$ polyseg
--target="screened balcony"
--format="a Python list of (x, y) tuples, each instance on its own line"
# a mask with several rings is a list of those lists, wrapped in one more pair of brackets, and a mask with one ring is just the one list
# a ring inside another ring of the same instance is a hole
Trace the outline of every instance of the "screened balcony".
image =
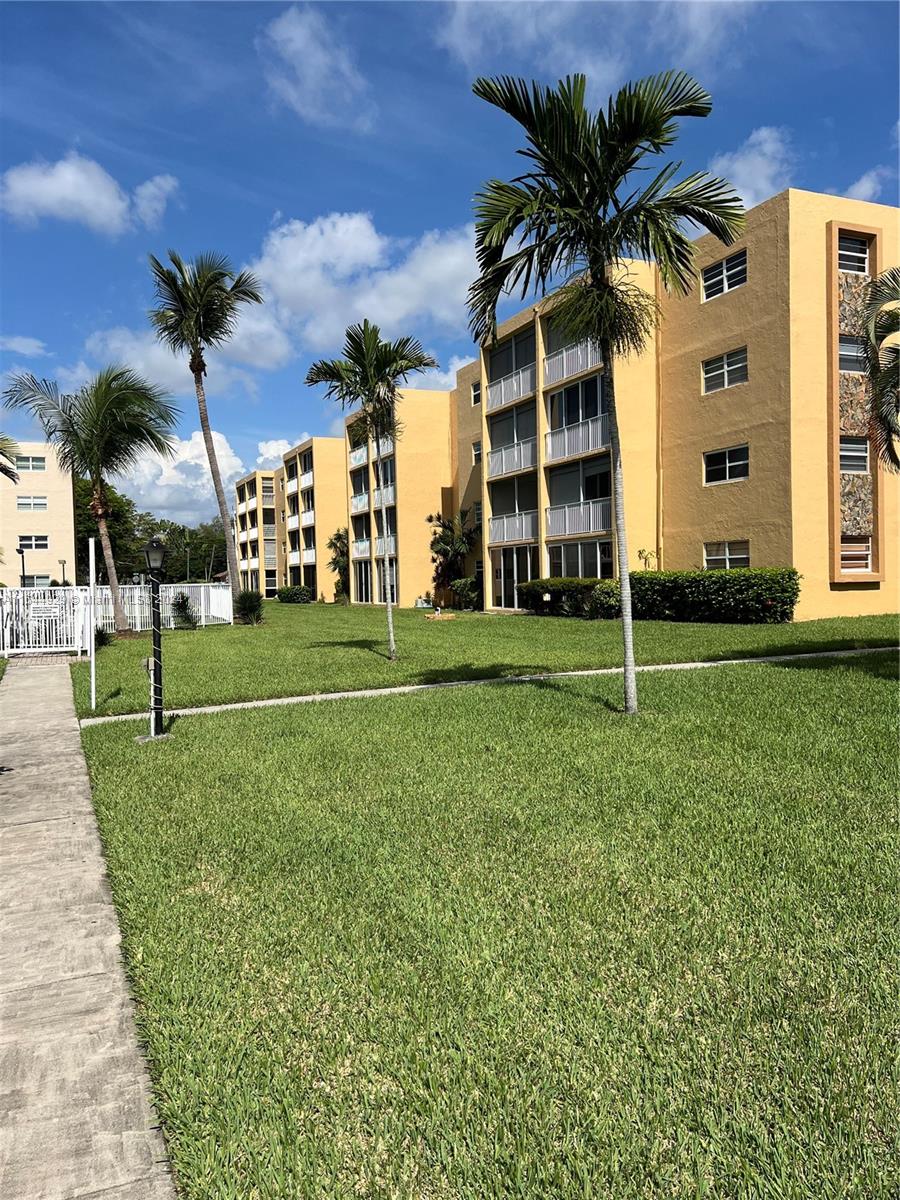
[(544, 358), (544, 387), (549, 386), (589, 370), (602, 366), (602, 358), (599, 347), (589, 340), (562, 347)]
[(489, 532), (489, 541), (493, 544), (511, 543), (535, 541), (538, 535), (538, 512), (533, 510), (490, 517)]
[(488, 478), (494, 478), (536, 467), (536, 439), (532, 437), (489, 451), (488, 456)]
[(611, 527), (611, 502), (609, 498), (602, 498), (548, 507), (546, 511), (547, 521), (547, 536), (552, 537), (576, 534), (608, 532)]

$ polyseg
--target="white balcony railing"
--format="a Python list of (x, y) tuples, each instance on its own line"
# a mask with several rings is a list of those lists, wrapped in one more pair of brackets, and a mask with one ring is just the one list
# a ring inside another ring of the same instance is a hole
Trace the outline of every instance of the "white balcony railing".
[(489, 539), (491, 543), (527, 542), (537, 540), (538, 516), (537, 510), (533, 510), (499, 516), (490, 517)]
[(259, 556), (255, 557), (251, 557), (248, 561), (249, 569), (258, 569), (259, 565)]
[(301, 512), (300, 517), (300, 523), (301, 527), (311, 527), (315, 522), (315, 514), (314, 509), (309, 509)]
[(396, 536), (376, 537), (376, 557), (383, 557), (385, 554), (392, 555), (396, 554)]
[(313, 471), (309, 470), (300, 474), (300, 487), (302, 491), (313, 486)]
[(316, 552), (315, 548), (304, 548), (302, 551), (302, 561), (304, 565), (314, 565), (316, 561)]
[(535, 364), (532, 363), (517, 370), (507, 376), (488, 385), (487, 411), (492, 411), (531, 395), (535, 389)]
[(239, 568), (242, 570), (247, 570), (249, 566), (249, 560), (246, 558), (241, 558), (239, 561)]
[(364, 465), (368, 462), (368, 446), (364, 444), (350, 449), (348, 457), (350, 467), (355, 468)]
[(488, 478), (494, 478), (503, 475), (536, 467), (536, 438), (529, 438), (490, 451), (488, 455)]
[[(380, 449), (382, 458), (390, 456), (394, 451), (394, 442), (392, 437), (385, 436), (380, 439)], [(373, 447), (373, 457), (375, 457), (375, 443), (373, 439), (372, 449)]]
[(368, 511), (369, 505), (369, 492), (353, 493), (350, 499), (350, 511), (355, 514), (361, 512)]
[(257, 510), (257, 497), (252, 497), (247, 500), (246, 505), (246, 510), (248, 513)]
[(239, 515), (246, 513), (247, 509), (245, 500), (237, 504), (236, 512)]
[(296, 550), (292, 550), (288, 552), (288, 566), (300, 566), (300, 549)]
[(611, 527), (611, 500), (604, 498), (557, 506), (552, 506), (547, 509), (547, 537), (609, 531)]
[(371, 551), (371, 542), (369, 538), (357, 539), (352, 542), (352, 558), (357, 559), (370, 557)]
[(602, 360), (599, 348), (595, 342), (583, 341), (562, 348), (544, 358), (544, 386), (549, 386), (569, 377), (579, 374), (602, 365)]
[(285, 495), (291, 495), (296, 494), (298, 490), (298, 480), (296, 476), (295, 477), (287, 479), (285, 485)]
[(292, 514), (288, 514), (286, 520), (286, 524), (288, 531), (294, 531), (299, 529), (299, 513)]
[(253, 541), (257, 539), (259, 535), (259, 530), (257, 524), (248, 525), (247, 530), (249, 540)]
[(545, 436), (545, 453), (548, 462), (556, 461), (573, 456), (601, 450), (609, 446), (608, 416), (604, 413), (596, 417), (571, 425), (548, 431)]
[(245, 528), (245, 530), (238, 530), (238, 539), (239, 543), (245, 543), (248, 539), (248, 532)]
[(382, 488), (375, 488), (373, 501), (376, 510), (384, 505), (393, 505), (395, 502), (395, 487), (392, 483)]

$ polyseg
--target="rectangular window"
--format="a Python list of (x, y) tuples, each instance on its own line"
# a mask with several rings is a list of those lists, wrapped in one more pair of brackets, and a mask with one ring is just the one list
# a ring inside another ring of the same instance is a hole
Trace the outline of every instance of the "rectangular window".
[(842, 573), (870, 572), (872, 568), (871, 563), (871, 538), (842, 536), (840, 550), (840, 563)]
[(704, 361), (702, 365), (704, 394), (727, 388), (748, 381), (748, 363), (747, 348), (743, 347)]
[(724, 570), (750, 567), (749, 540), (708, 543), (704, 543), (704, 568), (708, 570)]
[(479, 405), (481, 402), (481, 384), (480, 380), (475, 382), (471, 386), (471, 402), (473, 406)]
[(482, 459), (482, 444), (481, 440), (475, 440), (472, 444), (472, 451), (473, 463), (476, 464), (480, 463)]
[(748, 444), (736, 447), (704, 453), (704, 484), (715, 484), (749, 477), (749, 449)]
[(860, 373), (865, 371), (866, 362), (865, 355), (865, 339), (861, 337), (841, 334), (839, 338), (839, 371)]
[(17, 511), (47, 511), (48, 504), (46, 496), (21, 496), (17, 496), (16, 504)]
[(549, 576), (553, 578), (565, 577), (574, 578), (613, 578), (612, 546), (610, 541), (586, 541), (555, 544), (548, 547)]
[(868, 274), (868, 241), (864, 238), (844, 234), (840, 234), (838, 241), (838, 270), (856, 273)]
[(46, 470), (46, 458), (42, 456), (16, 455), (15, 468), (17, 472), (30, 471), (40, 471), (42, 472)]
[(846, 473), (869, 473), (869, 447), (868, 438), (842, 437), (840, 439), (840, 471)]
[(476, 524), (480, 526), (482, 525), (482, 517), (483, 507), (481, 501), (474, 501), (474, 515)]
[(27, 588), (45, 588), (50, 586), (50, 575), (25, 575), (23, 578), (23, 585)]
[(48, 535), (19, 535), (19, 547), (24, 550), (47, 550), (49, 547)]
[(708, 300), (714, 298), (745, 284), (747, 280), (747, 251), (744, 249), (703, 269), (702, 274), (702, 283), (703, 299)]

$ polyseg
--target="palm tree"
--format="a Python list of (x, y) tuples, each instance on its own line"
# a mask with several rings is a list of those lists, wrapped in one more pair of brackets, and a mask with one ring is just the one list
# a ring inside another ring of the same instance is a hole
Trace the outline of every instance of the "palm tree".
[(338, 581), (335, 593), (343, 598), (349, 598), (349, 574), (350, 568), (349, 545), (349, 531), (347, 527), (340, 527), (328, 540), (325, 547), (332, 553), (328, 565), (329, 569), (336, 574)]
[(3, 396), (7, 408), (28, 410), (41, 427), (47, 441), (54, 445), (61, 468), (74, 478), (85, 477), (90, 481), (91, 494), (90, 509), (96, 520), (111, 592), (117, 633), (128, 631), (128, 622), (122, 603), (107, 522), (106, 488), (108, 476), (122, 473), (133, 467), (145, 451), (166, 456), (172, 452), (173, 430), (178, 413), (164, 393), (127, 367), (111, 364), (75, 394), (61, 394), (56, 383), (23, 373), (13, 377)]
[(468, 291), (472, 332), (485, 345), (496, 338), (496, 309), (501, 296), (520, 288), (523, 299), (532, 287), (542, 294), (561, 283), (552, 301), (552, 317), (568, 340), (593, 342), (600, 351), (606, 377), (617, 552), (623, 627), (625, 712), (637, 712), (630, 584), (623, 491), (622, 464), (614, 382), (615, 356), (641, 352), (657, 320), (656, 300), (629, 278), (628, 259), (655, 263), (665, 289), (685, 295), (694, 282), (693, 248), (685, 230), (687, 222), (712, 233), (729, 246), (743, 228), (743, 206), (728, 183), (701, 171), (673, 183), (682, 163), (668, 163), (644, 181), (639, 173), (652, 167), (650, 159), (675, 143), (679, 117), (705, 117), (711, 110), (711, 98), (699, 84), (682, 72), (668, 72), (623, 86), (606, 108), (594, 113), (585, 108), (585, 76), (568, 76), (554, 89), (515, 78), (477, 79), (474, 94), (516, 119), (526, 132), (527, 147), (518, 151), (528, 162), (527, 171), (510, 182), (490, 180), (476, 198), (476, 250), (480, 275)]
[[(200, 423), (221, 521), (225, 530), (230, 529), (230, 514), (224, 491), (210, 426), (203, 379), (207, 369), (203, 351), (227, 342), (235, 332), (242, 304), (262, 303), (258, 280), (249, 272), (243, 271), (237, 274), (226, 257), (211, 253), (199, 255), (193, 262), (186, 263), (171, 249), (168, 256), (172, 266), (167, 268), (153, 255), (149, 256), (158, 304), (148, 315), (158, 338), (176, 354), (187, 352), (196, 392)], [(229, 582), (235, 601), (240, 589), (234, 540), (226, 536), (226, 550)]]
[[(347, 328), (343, 359), (319, 360), (310, 367), (306, 377), (307, 386), (326, 385), (326, 396), (339, 402), (344, 409), (360, 407), (355, 423), (359, 432), (374, 440), (379, 484), (384, 484), (383, 458), (384, 440), (396, 441), (401, 432), (397, 419), (396, 404), (400, 387), (411, 373), (437, 367), (436, 361), (424, 351), (420, 343), (411, 337), (403, 337), (393, 342), (383, 341), (379, 327), (367, 321)], [(386, 552), (383, 559), (383, 576), (388, 632), (389, 658), (393, 661), (397, 656), (393, 625), (393, 590), (389, 556)], [(386, 490), (382, 485), (381, 522), (386, 551), (388, 538)]]
[(897, 337), (900, 332), (900, 267), (892, 267), (868, 283), (863, 294), (864, 335), (866, 342), (866, 366), (869, 384), (870, 418), (870, 435), (878, 457), (892, 472), (900, 471), (900, 342)]
[(480, 525), (470, 525), (468, 521), (470, 510), (462, 507), (454, 516), (447, 518), (439, 514), (428, 515), (426, 521), (433, 527), (430, 548), (434, 567), (433, 580), (436, 588), (447, 589), (465, 574), (465, 560), (475, 547), (479, 539)]
[(10, 436), (0, 433), (0, 475), (14, 483), (18, 482), (18, 474), (15, 468), (16, 458), (19, 447), (15, 440)]

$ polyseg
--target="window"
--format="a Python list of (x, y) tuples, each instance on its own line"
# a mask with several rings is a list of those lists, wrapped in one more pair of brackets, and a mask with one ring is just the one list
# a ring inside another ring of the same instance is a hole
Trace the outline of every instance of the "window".
[(612, 546), (610, 541), (593, 541), (569, 542), (551, 545), (548, 549), (549, 575), (554, 578), (613, 578)]
[(749, 473), (749, 445), (744, 445), (736, 447), (704, 453), (704, 484), (712, 484), (726, 482), (748, 477)]
[(44, 588), (50, 586), (50, 575), (26, 575), (22, 577), (24, 587), (29, 588)]
[(533, 327), (514, 336), (490, 352), (489, 361), (489, 380), (494, 382), (511, 374), (515, 371), (535, 363), (535, 333)]
[(704, 568), (708, 570), (725, 570), (750, 567), (749, 540), (704, 543)]
[(19, 535), (19, 548), (26, 550), (46, 550), (49, 548), (48, 535), (38, 535)]
[(30, 471), (40, 471), (42, 472), (46, 470), (46, 458), (42, 456), (16, 455), (15, 468), (17, 472)]
[(851, 437), (840, 437), (840, 471), (847, 473), (869, 473), (869, 446), (867, 438)]
[(747, 279), (747, 253), (745, 249), (703, 269), (702, 278), (703, 300), (709, 300), (746, 283)]
[(474, 515), (476, 524), (480, 526), (482, 525), (482, 517), (483, 507), (481, 501), (474, 501)]
[(838, 270), (864, 274), (868, 273), (868, 241), (864, 238), (844, 234), (840, 234), (838, 241)]
[(477, 464), (481, 462), (482, 458), (482, 444), (481, 440), (475, 440), (472, 444), (472, 448), (473, 464)]
[(311, 449), (310, 449), (303, 452), (300, 458), (300, 471), (303, 473), (307, 473), (313, 471), (313, 454)]
[(842, 536), (840, 547), (840, 564), (842, 573), (867, 572), (871, 571), (871, 537)]
[(25, 496), (19, 495), (16, 500), (17, 511), (47, 511), (47, 496)]
[(839, 370), (843, 372), (852, 372), (859, 373), (864, 372), (866, 363), (865, 354), (865, 338), (849, 335), (839, 335)]
[(480, 380), (475, 382), (471, 386), (471, 402), (473, 406), (479, 405), (481, 402), (481, 384)]
[(747, 347), (742, 347), (703, 362), (703, 393), (708, 393), (723, 389), (748, 381), (748, 366)]
[(570, 426), (592, 419), (608, 411), (608, 405), (604, 376), (596, 375), (551, 394), (549, 402), (549, 422), (551, 430)]

